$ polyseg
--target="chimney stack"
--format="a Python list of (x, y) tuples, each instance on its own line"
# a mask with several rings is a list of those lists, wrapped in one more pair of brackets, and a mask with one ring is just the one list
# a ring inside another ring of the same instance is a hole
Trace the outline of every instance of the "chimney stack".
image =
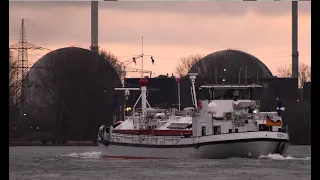
[(91, 45), (90, 47), (92, 52), (96, 54), (98, 54), (98, 48), (99, 50), (98, 41), (98, 1), (91, 1)]
[(298, 59), (299, 55), (298, 50), (298, 1), (292, 1), (292, 78), (298, 78), (299, 68), (299, 64)]

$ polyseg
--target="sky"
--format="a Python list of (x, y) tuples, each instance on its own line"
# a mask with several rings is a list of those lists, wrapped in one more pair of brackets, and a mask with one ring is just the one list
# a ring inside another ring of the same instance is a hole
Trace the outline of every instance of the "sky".
[[(175, 73), (175, 69), (182, 57), (194, 54), (200, 54), (204, 56), (220, 50), (233, 49), (244, 51), (258, 58), (276, 75), (278, 66), (291, 65), (291, 2), (242, 2), (228, 1), (206, 2), (128, 2), (99, 2), (99, 48), (114, 53), (122, 62), (131, 59), (133, 55), (138, 55), (142, 53), (142, 35), (143, 37), (143, 50), (144, 54), (153, 56), (155, 61), (154, 66), (148, 56), (144, 58), (144, 69), (151, 71), (156, 75)], [(78, 47), (89, 48), (91, 43), (90, 12), (90, 2), (21, 2), (9, 2), (9, 45), (18, 42), (19, 38), (21, 19), (24, 17), (28, 42), (53, 50), (73, 45)], [(299, 62), (311, 65), (311, 2), (299, 2), (298, 37)], [(47, 51), (28, 52), (30, 66), (49, 51)], [(135, 66), (133, 62), (129, 67), (136, 68), (141, 68), (141, 59), (138, 59)], [(129, 76), (136, 77), (132, 72)]]

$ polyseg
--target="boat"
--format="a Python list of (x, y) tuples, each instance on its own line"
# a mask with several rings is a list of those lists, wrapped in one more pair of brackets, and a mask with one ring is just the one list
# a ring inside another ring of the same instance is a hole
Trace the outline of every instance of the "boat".
[[(130, 94), (130, 91), (142, 91), (132, 110), (131, 115), (127, 117), (123, 121), (115, 123), (111, 126), (100, 125), (98, 132), (98, 143), (101, 148), (101, 154), (103, 158), (144, 159), (182, 159), (186, 158), (191, 159), (215, 159), (239, 157), (248, 158), (257, 158), (263, 155), (274, 154), (284, 154), (289, 145), (288, 127), (283, 125), (282, 114), (285, 109), (280, 102), (273, 112), (260, 112), (260, 101), (251, 99), (256, 88), (262, 88), (262, 86), (257, 84), (245, 85), (208, 84), (200, 86), (200, 93), (204, 96), (198, 99), (196, 94), (195, 83), (197, 74), (193, 73), (188, 74), (191, 84), (191, 95), (193, 106), (185, 108), (181, 111), (174, 109), (161, 109), (151, 107), (147, 99), (147, 90), (148, 80), (145, 78), (140, 79), (140, 88), (115, 88), (115, 90), (125, 91), (126, 95)], [(140, 99), (141, 101), (141, 108), (136, 108)]]

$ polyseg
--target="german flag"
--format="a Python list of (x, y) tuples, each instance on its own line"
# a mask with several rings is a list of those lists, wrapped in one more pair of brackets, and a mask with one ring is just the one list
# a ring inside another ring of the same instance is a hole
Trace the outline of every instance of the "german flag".
[(266, 116), (266, 125), (269, 126), (282, 126), (282, 121), (281, 120), (273, 121), (267, 114)]

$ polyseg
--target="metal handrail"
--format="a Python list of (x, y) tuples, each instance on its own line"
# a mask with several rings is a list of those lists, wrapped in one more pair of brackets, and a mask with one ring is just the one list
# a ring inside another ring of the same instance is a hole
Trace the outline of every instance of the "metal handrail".
[[(181, 136), (174, 137), (162, 136), (157, 136), (139, 135), (131, 135), (114, 133), (112, 134), (111, 135), (111, 141), (121, 142), (122, 137), (124, 142), (126, 138), (129, 139), (131, 139), (131, 142), (135, 142), (135, 138), (144, 138), (144, 140), (147, 139), (147, 141), (138, 141), (140, 145), (141, 144), (158, 144), (156, 143), (163, 141), (165, 145), (167, 141), (168, 142), (172, 142), (172, 144), (176, 144), (183, 138), (185, 137)], [(146, 142), (148, 143), (143, 143)]]

